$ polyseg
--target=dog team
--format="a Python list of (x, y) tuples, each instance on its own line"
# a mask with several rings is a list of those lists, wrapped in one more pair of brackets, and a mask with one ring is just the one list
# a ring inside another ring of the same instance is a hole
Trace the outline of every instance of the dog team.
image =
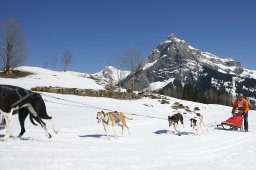
[[(128, 132), (128, 134), (130, 134), (129, 129), (128, 125), (127, 127), (126, 119), (130, 120), (134, 120), (132, 118), (128, 118), (124, 113), (115, 111), (113, 112), (109, 112), (99, 111), (101, 112), (97, 112), (97, 116), (96, 118), (98, 121), (98, 123), (102, 122), (103, 127), (107, 137), (109, 140), (109, 136), (107, 132), (107, 125), (111, 126), (113, 130), (114, 134), (114, 137), (117, 138), (116, 129), (115, 131), (115, 126), (120, 126), (122, 129), (122, 135), (125, 127), (126, 128)], [(190, 126), (194, 132), (193, 133), (198, 135), (199, 127), (202, 129), (200, 130), (203, 131), (203, 127), (208, 133), (208, 129), (203, 120), (203, 116), (198, 112), (191, 112), (193, 113), (189, 113), (191, 118), (189, 118), (190, 124)], [(174, 128), (174, 132), (175, 134), (180, 135), (180, 130), (179, 132), (178, 125), (179, 123), (183, 125), (184, 128), (184, 120), (183, 115), (179, 112), (172, 115), (173, 116), (168, 116), (168, 119), (169, 127), (173, 126), (172, 127)]]
[[(20, 87), (8, 85), (0, 85), (0, 130), (5, 128), (6, 132), (4, 138), (5, 142), (11, 136), (12, 132), (12, 115), (18, 114), (21, 131), (18, 137), (22, 137), (25, 132), (25, 128), (24, 124), (25, 120), (28, 115), (32, 124), (37, 125), (34, 120), (42, 127), (48, 138), (51, 138), (51, 135), (48, 131), (45, 123), (42, 119), (50, 120), (55, 133), (59, 133), (53, 122), (51, 117), (47, 114), (45, 103), (42, 98), (41, 94), (24, 89)], [(168, 117), (169, 127), (173, 127), (174, 133), (180, 135), (180, 131), (177, 125), (182, 124), (184, 128), (184, 118), (189, 122), (194, 134), (198, 134), (199, 127), (203, 133), (205, 129), (208, 133), (208, 129), (206, 125), (203, 120), (203, 116), (199, 112), (200, 108), (196, 107), (193, 112), (185, 113), (187, 112), (182, 113), (178, 111), (172, 115)], [(107, 132), (107, 125), (111, 125), (116, 139), (117, 137), (115, 126), (121, 127), (123, 135), (124, 127), (130, 135), (129, 128), (127, 125), (126, 120), (132, 120), (132, 118), (128, 118), (124, 113), (115, 111), (113, 112), (107, 112), (101, 111), (97, 113), (97, 117), (98, 123), (102, 122), (103, 127), (105, 131), (107, 137), (109, 140), (109, 136)]]

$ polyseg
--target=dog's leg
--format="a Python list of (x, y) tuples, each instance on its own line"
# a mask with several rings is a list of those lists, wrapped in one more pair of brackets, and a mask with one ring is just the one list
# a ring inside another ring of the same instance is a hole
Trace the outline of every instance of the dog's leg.
[(192, 126), (193, 133), (196, 134), (195, 124), (194, 126), (194, 124), (190, 126)]
[(201, 122), (196, 121), (198, 122), (196, 126), (196, 134), (194, 135), (198, 135), (199, 129), (199, 125), (202, 131), (201, 123), (200, 125)]
[(124, 127), (122, 124), (118, 123), (118, 127), (119, 125), (122, 129), (122, 136), (123, 134), (124, 129), (123, 131)]
[(103, 127), (106, 134), (108, 141), (110, 139), (108, 133), (107, 134), (106, 124), (105, 126), (104, 122), (101, 123), (103, 123)]
[(115, 138), (117, 138), (117, 136), (116, 131), (114, 126), (112, 126)]
[(24, 123), (25, 125), (25, 120), (29, 113), (30, 112), (23, 111), (25, 110), (20, 110), (18, 116), (21, 129), (20, 133), (19, 133), (18, 137), (21, 138), (21, 137), (25, 132), (25, 127)]
[(180, 123), (184, 126), (182, 127), (185, 128), (183, 120), (183, 118), (182, 116), (180, 120), (182, 122)]
[(129, 127), (128, 127), (126, 123), (125, 118), (122, 120), (121, 121), (122, 125), (126, 128), (129, 135), (130, 135)]
[(53, 130), (55, 134), (58, 134), (59, 133), (59, 129), (57, 127), (55, 123), (55, 121), (53, 121), (53, 117), (49, 114), (49, 117), (51, 117), (50, 122)]
[(34, 119), (40, 124), (44, 131), (46, 135), (49, 139), (52, 137), (51, 135), (48, 131), (46, 127), (46, 125), (40, 118), (36, 117)]
[(50, 133), (48, 131), (46, 127), (46, 124), (41, 120), (42, 119), (37, 116), (38, 115), (36, 111), (35, 110), (32, 105), (28, 105), (28, 110), (31, 111), (29, 112), (33, 114), (34, 118), (41, 126), (49, 139), (52, 137)]
[(173, 123), (174, 131), (177, 133), (178, 132), (176, 127), (176, 123)]
[(129, 127), (125, 124), (124, 126), (126, 127), (128, 134), (129, 136), (130, 134)]
[(177, 125), (179, 124), (175, 123), (174, 124), (174, 128), (177, 133), (178, 136), (181, 136), (181, 134), (179, 130)]
[(195, 135), (198, 135), (198, 131), (199, 129), (197, 124), (195, 131)]
[(6, 126), (5, 129), (6, 127), (6, 132), (4, 137), (4, 141), (7, 141), (11, 135), (12, 131), (12, 111), (13, 113), (12, 109), (10, 113), (4, 113), (4, 117), (6, 121)]
[(50, 118), (51, 125), (55, 134), (58, 134), (59, 132), (59, 130), (56, 125), (54, 121), (53, 122), (53, 117), (51, 120)]
[(117, 138), (117, 135), (115, 129), (115, 122), (113, 121), (112, 120), (111, 124), (114, 134), (115, 138)]
[(202, 120), (200, 120), (199, 125), (202, 132), (203, 132), (202, 124)]

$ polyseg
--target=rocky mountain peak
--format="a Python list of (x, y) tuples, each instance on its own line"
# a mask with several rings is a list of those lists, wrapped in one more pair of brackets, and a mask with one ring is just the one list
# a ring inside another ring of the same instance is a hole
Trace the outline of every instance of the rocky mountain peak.
[(175, 35), (176, 34), (172, 33), (168, 36), (168, 39), (173, 40), (175, 39)]
[[(135, 90), (161, 90), (167, 86), (172, 87), (183, 86), (189, 83), (194, 85), (196, 89), (206, 90), (210, 88), (214, 88), (217, 90), (229, 92), (247, 89), (251, 89), (247, 94), (256, 95), (256, 71), (246, 69), (239, 62), (229, 58), (228, 59), (222, 58), (208, 52), (203, 52), (198, 49), (193, 47), (184, 41), (178, 38), (172, 33), (150, 53), (148, 57), (140, 66), (136, 71)], [(130, 86), (133, 82), (132, 77), (129, 76), (121, 82), (126, 87)], [(246, 78), (248, 80), (247, 85), (242, 85)], [(253, 81), (255, 84), (251, 85)], [(235, 82), (239, 80), (239, 82)]]

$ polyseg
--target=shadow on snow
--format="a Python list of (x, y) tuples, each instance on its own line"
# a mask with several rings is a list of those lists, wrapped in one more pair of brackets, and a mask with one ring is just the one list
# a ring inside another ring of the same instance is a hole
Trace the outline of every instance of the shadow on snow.
[[(107, 135), (103, 134), (92, 134), (88, 135), (79, 135), (79, 137), (84, 138), (96, 138), (107, 137)], [(115, 137), (113, 135), (109, 135), (109, 137)]]
[(184, 135), (193, 135), (196, 133), (188, 132), (183, 132), (175, 133), (174, 131), (166, 130), (168, 129), (164, 129), (162, 130), (158, 130), (152, 133), (159, 135), (164, 134), (170, 134), (168, 133), (174, 134), (179, 136)]

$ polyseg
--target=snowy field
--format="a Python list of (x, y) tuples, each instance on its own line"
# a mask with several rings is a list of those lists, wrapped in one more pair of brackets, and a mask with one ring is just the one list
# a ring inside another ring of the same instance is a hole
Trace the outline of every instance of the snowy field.
[[(66, 95), (49, 94), (54, 96), (86, 104), (92, 106), (142, 115), (166, 118), (174, 112), (171, 106), (174, 102), (179, 102), (191, 108), (199, 107), (206, 123), (208, 127), (209, 133), (205, 130), (201, 131), (195, 136), (189, 126), (188, 118), (185, 117), (185, 129), (180, 125), (181, 136), (174, 135), (171, 131), (174, 129), (168, 127), (167, 120), (140, 117), (127, 114), (128, 117), (132, 117), (135, 120), (127, 120), (127, 123), (130, 128), (131, 136), (125, 131), (124, 135), (121, 135), (121, 129), (117, 126), (118, 138), (112, 137), (108, 140), (103, 129), (102, 124), (98, 124), (96, 118), (96, 112), (101, 110), (95, 108), (71, 106), (67, 104), (77, 105), (77, 104), (56, 100), (56, 99), (44, 96), (44, 99), (55, 102), (66, 103), (63, 105), (46, 102), (48, 112), (53, 116), (55, 122), (60, 130), (59, 134), (54, 134), (49, 123), (46, 120), (48, 129), (53, 136), (50, 140), (47, 138), (41, 127), (33, 126), (27, 118), (26, 123), (26, 132), (22, 139), (12, 138), (5, 142), (0, 143), (1, 156), (0, 165), (0, 170), (68, 170), (72, 169), (101, 170), (142, 170), (157, 169), (162, 170), (177, 169), (181, 170), (196, 169), (202, 170), (209, 169), (215, 170), (238, 169), (255, 170), (256, 166), (256, 111), (249, 111), (249, 128), (250, 132), (228, 131), (216, 129), (216, 124), (227, 119), (231, 116), (231, 108), (218, 105), (207, 105), (170, 98), (170, 104), (163, 105), (156, 99), (149, 99), (145, 98), (137, 100), (118, 100), (106, 98), (86, 97)], [(11, 84), (26, 87), (30, 82), (36, 84), (30, 76), (23, 81), (6, 79), (0, 79), (0, 84)], [(13, 135), (17, 136), (20, 130), (17, 115), (13, 116), (14, 121), (13, 130)], [(0, 133), (0, 139), (5, 135), (3, 129)], [(108, 131), (111, 136), (114, 133), (110, 127)], [(40, 79), (38, 85), (46, 83)]]

